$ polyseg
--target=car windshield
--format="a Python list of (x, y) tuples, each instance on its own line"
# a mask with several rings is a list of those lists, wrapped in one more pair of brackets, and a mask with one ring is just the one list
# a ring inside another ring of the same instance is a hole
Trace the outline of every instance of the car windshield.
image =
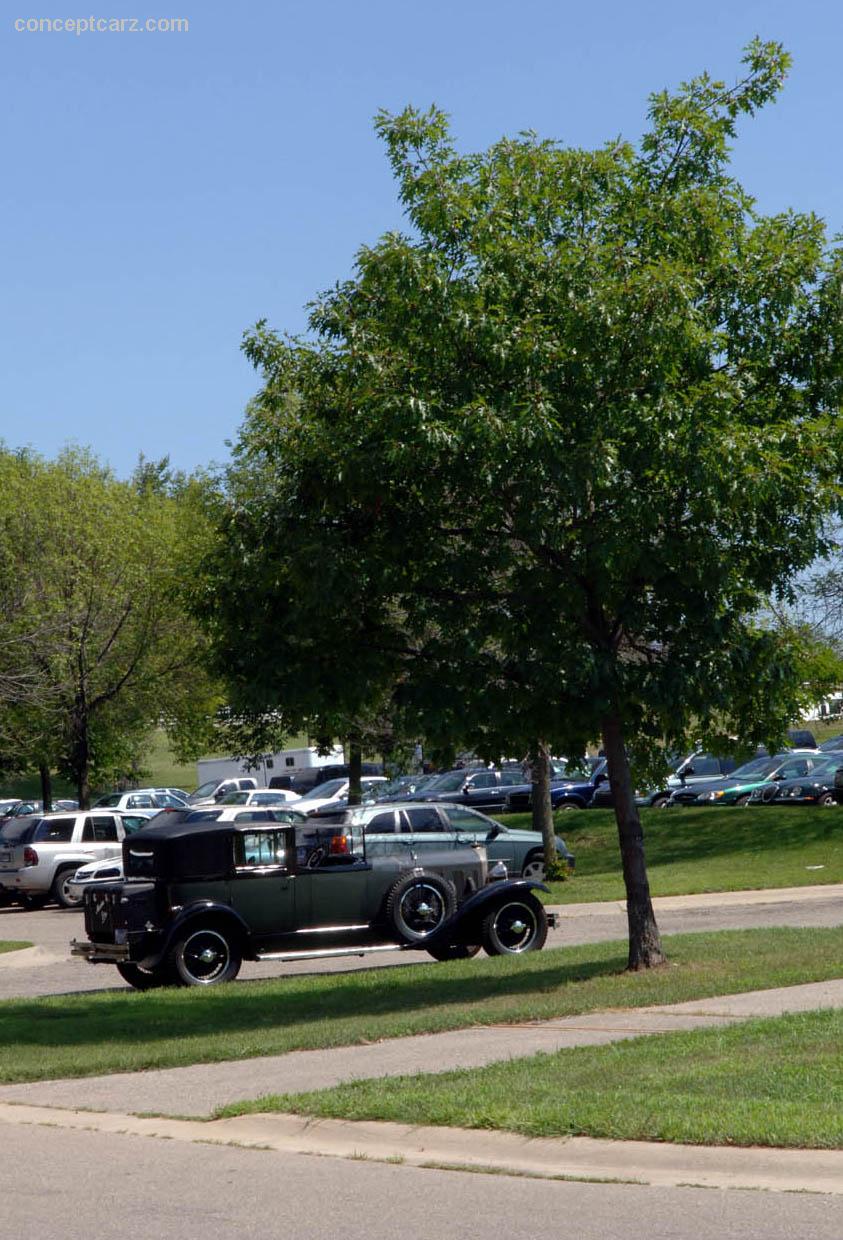
[(119, 804), (120, 798), (120, 794), (114, 794), (103, 797), (96, 801), (93, 808), (115, 807)]
[(777, 769), (785, 759), (784, 754), (773, 757), (766, 756), (756, 758), (739, 767), (733, 771), (730, 778), (739, 780), (745, 778), (763, 778)]
[(211, 780), (202, 784), (192, 793), (188, 799), (191, 803), (200, 799), (211, 796), (215, 791), (219, 785), (220, 780)]
[(457, 771), (447, 772), (437, 777), (428, 785), (426, 790), (432, 792), (449, 792), (456, 791), (461, 789), (467, 777), (466, 771), (458, 770)]
[(305, 800), (310, 800), (320, 798), (331, 798), (344, 789), (347, 781), (343, 779), (333, 779), (325, 782), (317, 786), (305, 796), (300, 799)]

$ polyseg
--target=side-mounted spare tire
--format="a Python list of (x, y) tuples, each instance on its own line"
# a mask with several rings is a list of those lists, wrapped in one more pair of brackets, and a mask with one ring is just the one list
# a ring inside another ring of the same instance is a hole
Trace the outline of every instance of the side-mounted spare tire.
[(387, 924), (402, 943), (409, 944), (421, 944), (454, 913), (457, 903), (456, 892), (453, 883), (437, 875), (422, 872), (408, 874), (397, 880), (386, 897), (385, 916)]
[(503, 898), (483, 920), (481, 931), (482, 944), (488, 955), (522, 954), (529, 951), (541, 950), (546, 941), (548, 929), (546, 914), (541, 903), (528, 892), (508, 899)]

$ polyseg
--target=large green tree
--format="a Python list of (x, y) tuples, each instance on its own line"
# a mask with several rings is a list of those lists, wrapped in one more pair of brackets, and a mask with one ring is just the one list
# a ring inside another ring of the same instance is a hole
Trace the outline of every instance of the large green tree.
[[(287, 604), (268, 600), (263, 625), (312, 622), (314, 643), (336, 631), (347, 597), (358, 603), (336, 671), (340, 693), (357, 693), (388, 664), (416, 710), (475, 727), (484, 710), (496, 735), (514, 709), (520, 734), (564, 743), (569, 754), (598, 735), (607, 753), (627, 896), (631, 969), (663, 960), (650, 894), (632, 774), (668, 744), (733, 732), (747, 742), (779, 739), (802, 698), (796, 645), (757, 621), (765, 596), (789, 596), (795, 575), (826, 548), (826, 521), (840, 506), (841, 259), (813, 214), (763, 215), (728, 169), (736, 124), (776, 98), (789, 61), (779, 45), (754, 42), (746, 51), (742, 78), (732, 87), (705, 75), (650, 98), (649, 128), (637, 146), (619, 139), (591, 152), (522, 134), (468, 156), (456, 150), (443, 112), (410, 110), (378, 119), (410, 227), (360, 251), (354, 276), (324, 295), (312, 309), (308, 340), (281, 339), (260, 322), (245, 344), (264, 381), (244, 429), (241, 452), (261, 455), (277, 471), (271, 494), (255, 494), (231, 516), (232, 552), (278, 570), (291, 593)], [(323, 591), (293, 596), (305, 564), (295, 544), (339, 547)]]
[(0, 567), (12, 590), (0, 659), (0, 673), (19, 687), (0, 704), (0, 759), (8, 770), (40, 769), (47, 796), (49, 771), (55, 768), (75, 784), (81, 805), (88, 805), (92, 783), (126, 774), (141, 763), (153, 728), (163, 723), (187, 749), (219, 702), (218, 688), (205, 670), (203, 637), (180, 603), (184, 577), (199, 552), (206, 526), (201, 490), (182, 478), (175, 489), (149, 485), (147, 480), (119, 481), (88, 453), (72, 450), (49, 462), (30, 453), (0, 452), (4, 506), (0, 522)]

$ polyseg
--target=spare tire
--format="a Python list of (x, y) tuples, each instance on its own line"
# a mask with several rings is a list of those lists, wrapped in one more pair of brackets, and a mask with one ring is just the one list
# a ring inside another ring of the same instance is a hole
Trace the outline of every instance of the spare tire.
[(385, 917), (388, 925), (401, 942), (408, 944), (421, 944), (455, 912), (457, 902), (454, 884), (437, 875), (422, 872), (405, 875), (396, 882), (387, 895), (385, 907)]

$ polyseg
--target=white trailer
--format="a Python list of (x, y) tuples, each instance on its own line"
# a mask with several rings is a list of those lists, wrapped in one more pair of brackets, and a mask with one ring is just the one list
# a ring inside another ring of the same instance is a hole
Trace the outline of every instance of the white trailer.
[(319, 767), (344, 763), (344, 752), (342, 746), (334, 746), (328, 754), (320, 754), (314, 746), (284, 750), (273, 754), (261, 755), (256, 764), (251, 765), (244, 759), (228, 758), (199, 760), (197, 764), (198, 785), (214, 779), (224, 779), (250, 776), (254, 778), (258, 787), (267, 787), (274, 776), (288, 775), (292, 777)]

